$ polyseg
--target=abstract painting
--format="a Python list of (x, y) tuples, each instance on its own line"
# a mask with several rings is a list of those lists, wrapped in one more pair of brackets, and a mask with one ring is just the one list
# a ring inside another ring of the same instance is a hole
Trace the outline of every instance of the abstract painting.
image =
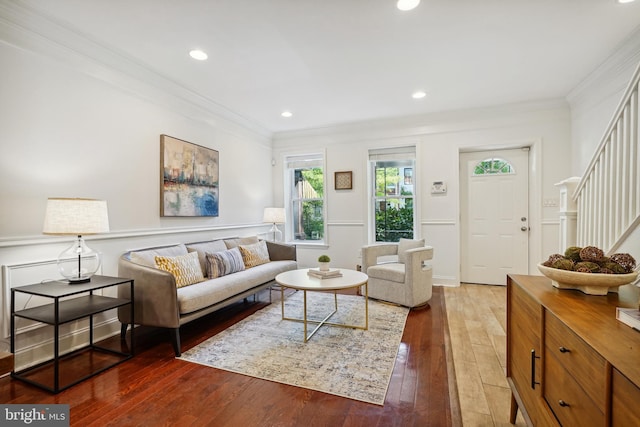
[(161, 188), (160, 207), (161, 217), (185, 217), (218, 216), (219, 206), (219, 152), (215, 150), (201, 146), (166, 135), (161, 135), (161, 146), (160, 150), (161, 166)]

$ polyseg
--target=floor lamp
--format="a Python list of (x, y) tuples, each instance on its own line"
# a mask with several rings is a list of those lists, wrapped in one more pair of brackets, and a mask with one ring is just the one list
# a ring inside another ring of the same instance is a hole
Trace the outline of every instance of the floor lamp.
[(281, 224), (285, 223), (285, 208), (280, 208), (269, 207), (264, 209), (263, 222), (272, 224), (272, 228), (268, 231), (273, 234), (273, 241), (277, 242), (282, 240), (282, 233), (279, 229), (276, 224)]

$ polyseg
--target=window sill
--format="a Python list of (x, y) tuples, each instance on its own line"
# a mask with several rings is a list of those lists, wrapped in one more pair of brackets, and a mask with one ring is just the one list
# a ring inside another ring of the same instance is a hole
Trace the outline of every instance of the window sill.
[(304, 247), (320, 249), (328, 249), (328, 246), (329, 247), (327, 243), (322, 241), (318, 242), (298, 241), (289, 241), (286, 243), (290, 244), (295, 245), (298, 247)]

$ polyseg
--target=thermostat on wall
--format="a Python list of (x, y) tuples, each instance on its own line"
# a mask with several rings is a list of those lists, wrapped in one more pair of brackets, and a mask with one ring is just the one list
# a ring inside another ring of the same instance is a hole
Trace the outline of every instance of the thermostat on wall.
[(433, 194), (443, 194), (447, 192), (447, 190), (446, 183), (442, 181), (435, 181), (432, 183), (431, 192)]

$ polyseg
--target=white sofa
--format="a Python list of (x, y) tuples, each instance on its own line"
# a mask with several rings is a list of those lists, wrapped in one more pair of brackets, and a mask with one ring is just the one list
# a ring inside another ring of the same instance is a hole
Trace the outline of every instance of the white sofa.
[[(121, 335), (124, 340), (128, 325), (134, 324), (157, 327), (168, 328), (172, 331), (172, 341), (176, 357), (181, 355), (179, 329), (181, 325), (210, 313), (251, 295), (271, 285), (277, 274), (285, 271), (297, 269), (296, 246), (269, 242), (265, 242), (269, 253), (269, 262), (215, 278), (205, 277), (203, 281), (178, 288), (174, 275), (156, 267), (155, 257), (178, 257), (193, 252), (197, 252), (202, 272), (206, 271), (206, 253), (221, 252), (243, 244), (250, 245), (258, 241), (257, 237), (224, 239), (135, 250), (123, 254), (119, 260), (118, 276), (134, 279), (134, 313), (135, 319), (131, 319), (129, 309), (118, 309), (118, 317), (122, 324)], [(129, 287), (120, 287), (119, 293), (121, 297), (129, 297)]]

